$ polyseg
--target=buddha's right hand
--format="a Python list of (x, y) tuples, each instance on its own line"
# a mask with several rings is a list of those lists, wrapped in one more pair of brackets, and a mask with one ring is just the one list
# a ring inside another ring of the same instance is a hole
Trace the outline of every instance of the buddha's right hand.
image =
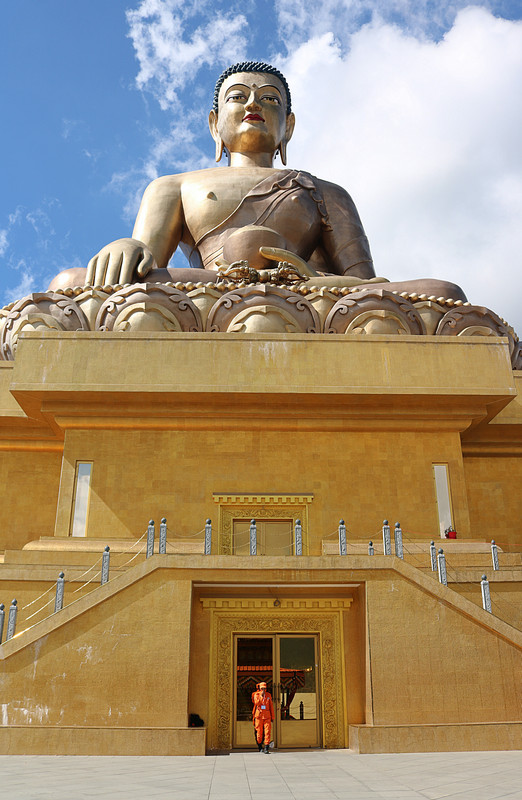
[(103, 247), (88, 263), (86, 277), (86, 285), (98, 286), (122, 284), (136, 282), (147, 275), (156, 265), (153, 255), (144, 243), (138, 240), (130, 238), (121, 238)]

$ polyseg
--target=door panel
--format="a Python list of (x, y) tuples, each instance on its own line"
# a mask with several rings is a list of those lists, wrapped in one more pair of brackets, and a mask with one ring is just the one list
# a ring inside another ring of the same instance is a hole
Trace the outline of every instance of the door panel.
[(235, 677), (234, 696), (235, 702), (233, 747), (255, 747), (251, 696), (258, 683), (264, 680), (273, 699), (276, 718), (271, 732), (276, 747), (320, 747), (320, 708), (318, 691), (317, 636), (311, 636), (274, 634), (266, 636), (235, 636)]
[(247, 636), (245, 637), (236, 637), (235, 647), (236, 651), (235, 712), (235, 722), (233, 736), (233, 746), (242, 748), (249, 747), (255, 747), (251, 696), (256, 688), (256, 684), (262, 681), (267, 681), (267, 690), (273, 695), (273, 684), (274, 662), (273, 658), (274, 646), (274, 636), (261, 637)]
[[(293, 519), (271, 520), (262, 520), (256, 520), (257, 534), (257, 555), (292, 555), (294, 551), (293, 532)], [(237, 555), (247, 555), (250, 551), (250, 520), (233, 520), (233, 553)]]
[(280, 724), (279, 747), (288, 747), (307, 746), (314, 747), (319, 746), (318, 723), (317, 665), (316, 660), (316, 636), (279, 636), (279, 665)]

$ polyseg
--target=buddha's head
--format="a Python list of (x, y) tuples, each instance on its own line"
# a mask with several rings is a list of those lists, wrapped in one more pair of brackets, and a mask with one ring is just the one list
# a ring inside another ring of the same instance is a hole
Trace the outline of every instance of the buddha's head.
[(293, 133), (295, 118), (291, 110), (291, 96), (287, 82), (281, 72), (271, 65), (261, 62), (241, 62), (226, 69), (221, 75), (216, 83), (213, 107), (209, 116), (209, 124), (212, 135), (216, 143), (216, 161), (220, 161), (224, 148), (230, 153), (268, 153), (273, 157), (278, 150), (283, 164), (286, 164), (286, 146)]

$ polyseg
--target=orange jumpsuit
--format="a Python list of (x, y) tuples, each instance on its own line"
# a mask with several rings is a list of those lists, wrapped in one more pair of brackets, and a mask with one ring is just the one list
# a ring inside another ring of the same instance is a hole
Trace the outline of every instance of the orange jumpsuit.
[(271, 740), (271, 725), (274, 720), (274, 710), (271, 695), (265, 691), (264, 698), (260, 689), (252, 694), (253, 710), (252, 715), (258, 744), (263, 744), (267, 747)]

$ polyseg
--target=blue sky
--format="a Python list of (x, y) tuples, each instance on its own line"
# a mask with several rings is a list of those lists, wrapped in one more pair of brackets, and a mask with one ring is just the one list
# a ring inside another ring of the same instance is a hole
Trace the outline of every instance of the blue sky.
[(446, 278), (462, 284), (473, 302), (489, 306), (522, 333), (522, 315), (519, 286), (522, 257), (522, 166), (520, 140), (522, 125), (522, 2), (433, 2), (429, 0), (325, 0), (318, 6), (299, 0), (245, 0), (238, 4), (200, 0), (96, 0), (84, 3), (61, 0), (20, 0), (3, 6), (0, 33), (2, 88), (0, 231), (0, 305), (45, 287), (60, 268), (83, 265), (107, 242), (130, 234), (139, 199), (146, 184), (157, 175), (212, 166), (213, 146), (206, 124), (214, 80), (225, 65), (244, 58), (270, 60), (284, 70), (293, 92), (298, 127), (289, 148), (289, 164), (344, 185), (355, 199), (370, 239), (378, 274), (394, 279), (424, 276)]

